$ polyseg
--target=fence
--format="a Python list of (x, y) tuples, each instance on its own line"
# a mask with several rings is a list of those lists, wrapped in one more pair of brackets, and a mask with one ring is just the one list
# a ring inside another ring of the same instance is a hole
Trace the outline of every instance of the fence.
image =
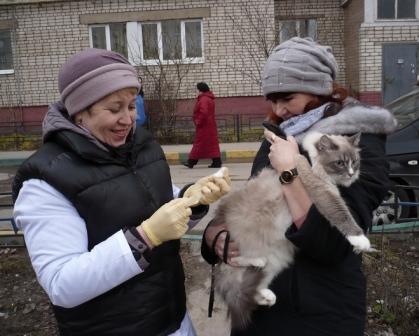
[[(218, 114), (216, 118), (217, 125), (220, 142), (260, 141), (263, 130), (262, 123), (265, 117), (263, 115), (245, 114)], [(40, 122), (27, 122), (23, 123), (5, 122), (0, 122), (0, 150), (32, 150), (38, 148), (42, 142), (41, 135), (42, 131)], [(195, 128), (191, 116), (175, 116), (170, 123), (162, 124), (149, 124), (148, 127), (159, 143), (163, 144), (187, 144), (192, 143), (195, 132)]]
[[(265, 117), (262, 115), (240, 114), (227, 114), (225, 115), (217, 115), (216, 118), (218, 133), (220, 141), (221, 142), (260, 141), (263, 130), (262, 123)], [(173, 126), (165, 126), (153, 127), (153, 124), (150, 128), (153, 134), (157, 135), (158, 140), (163, 144), (190, 143), (192, 142), (195, 131), (195, 127), (191, 118), (186, 116), (178, 116), (174, 119)], [(166, 133), (172, 135), (167, 138), (160, 135)], [(168, 127), (174, 127), (170, 132), (165, 132)]]
[(21, 247), (25, 246), (23, 240), (22, 233), (18, 229), (14, 220), (11, 214), (13, 206), (11, 192), (0, 192), (0, 237), (2, 240), (0, 246), (9, 247)]
[[(384, 209), (389, 208), (394, 218), (392, 223), (384, 223), (381, 225), (372, 225), (371, 228), (370, 233), (387, 233), (410, 232), (419, 232), (419, 199), (417, 193), (413, 200), (409, 201), (400, 201), (400, 194), (408, 190), (415, 192), (419, 191), (419, 186), (394, 185), (390, 191), (390, 192), (394, 193), (394, 197), (389, 201), (384, 201), (379, 208)], [(409, 217), (400, 217), (403, 208), (407, 208), (410, 215)], [(411, 194), (415, 196), (415, 193)]]

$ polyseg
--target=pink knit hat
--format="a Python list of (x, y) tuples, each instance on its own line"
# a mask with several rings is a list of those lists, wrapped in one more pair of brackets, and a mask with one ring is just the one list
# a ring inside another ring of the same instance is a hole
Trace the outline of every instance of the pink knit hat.
[(136, 88), (138, 92), (141, 86), (138, 80), (137, 73), (134, 67), (130, 64), (128, 60), (118, 53), (106, 50), (90, 48), (82, 51), (69, 58), (65, 64), (61, 67), (58, 78), (59, 91), (61, 95), (61, 99), (67, 109), (70, 117), (90, 106), (106, 96), (116, 91), (126, 88)]

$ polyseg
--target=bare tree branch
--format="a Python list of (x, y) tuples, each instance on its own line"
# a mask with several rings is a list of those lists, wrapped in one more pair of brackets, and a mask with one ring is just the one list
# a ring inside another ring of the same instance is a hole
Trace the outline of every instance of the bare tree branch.
[(247, 2), (240, 7), (241, 11), (240, 15), (229, 15), (228, 17), (233, 24), (233, 38), (236, 45), (243, 49), (243, 59), (250, 59), (250, 66), (237, 65), (237, 64), (229, 65), (236, 71), (260, 85), (261, 81), (261, 77), (262, 67), (264, 63), (277, 43), (277, 37), (274, 16), (271, 12), (273, 8), (266, 6), (260, 6), (260, 4), (253, 2)]
[[(179, 34), (174, 36), (164, 37), (163, 41), (159, 36), (157, 41), (144, 41), (145, 38), (155, 39), (157, 35), (151, 36), (143, 36), (143, 43), (136, 38), (138, 45), (131, 51), (131, 55), (137, 49), (137, 55), (133, 55), (137, 69), (148, 89), (145, 94), (149, 103), (147, 107), (152, 130), (156, 135), (169, 139), (173, 134), (175, 130), (177, 103), (180, 96), (184, 81), (194, 64), (195, 58), (192, 57), (182, 58), (182, 51), (180, 29)], [(141, 55), (138, 55), (138, 51), (144, 48), (144, 43), (148, 46), (163, 46), (163, 50), (160, 49), (143, 51)], [(194, 39), (185, 33), (185, 39), (188, 40), (188, 47), (193, 48)], [(176, 24), (174, 21), (168, 24)]]

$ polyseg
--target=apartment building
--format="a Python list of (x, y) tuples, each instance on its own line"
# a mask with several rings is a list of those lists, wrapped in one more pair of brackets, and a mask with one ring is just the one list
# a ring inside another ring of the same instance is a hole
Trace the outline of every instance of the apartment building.
[[(190, 115), (195, 94), (195, 82), (206, 81), (217, 96), (217, 114), (265, 114), (270, 107), (261, 95), (260, 73), (269, 51), (277, 44), (293, 36), (309, 36), (332, 47), (340, 67), (338, 81), (363, 101), (379, 105), (406, 91), (416, 77), (417, 56), (419, 29), (418, 0), (317, 0), (114, 0), (78, 0), (72, 1), (48, 0), (0, 1), (0, 122), (16, 121), (25, 123), (40, 122), (50, 102), (59, 99), (56, 79), (61, 64), (71, 55), (85, 48), (94, 47), (115, 50), (125, 55), (137, 68), (145, 89), (145, 100), (157, 99), (157, 92), (176, 91), (177, 113)], [(162, 85), (162, 73), (166, 80)]]

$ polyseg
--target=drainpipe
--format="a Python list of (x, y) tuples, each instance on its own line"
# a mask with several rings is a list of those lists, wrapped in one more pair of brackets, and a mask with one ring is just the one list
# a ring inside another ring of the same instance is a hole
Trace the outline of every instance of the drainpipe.
[[(23, 70), (21, 66), (20, 53), (20, 47), (18, 43), (18, 32), (17, 34), (18, 26), (18, 22), (16, 14), (16, 5), (13, 8), (13, 19), (15, 23), (13, 30), (13, 34), (12, 34), (14, 42), (15, 48), (14, 58), (16, 62), (14, 63), (16, 71), (15, 70), (16, 85), (18, 101), (18, 106), (20, 114), (20, 126), (23, 127), (23, 102), (22, 93), (23, 89), (22, 80), (23, 82), (22, 75)], [(15, 121), (16, 123), (16, 116), (14, 112)]]

